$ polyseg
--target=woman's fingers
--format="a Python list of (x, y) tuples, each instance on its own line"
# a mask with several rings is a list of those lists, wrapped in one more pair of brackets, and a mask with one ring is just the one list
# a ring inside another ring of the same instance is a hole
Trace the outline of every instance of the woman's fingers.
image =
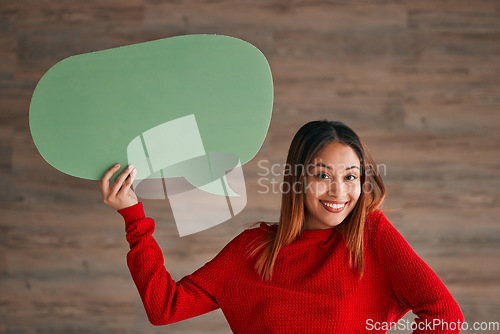
[(110, 191), (109, 185), (109, 181), (116, 171), (118, 171), (120, 167), (120, 164), (116, 164), (110, 168), (104, 175), (99, 182), (100, 187), (103, 197), (107, 197)]
[(137, 170), (134, 168), (133, 168), (130, 173), (130, 175), (122, 187), (120, 191), (123, 191), (124, 193), (128, 193), (134, 181), (135, 177), (137, 174)]
[(110, 179), (119, 169), (121, 165), (116, 164), (106, 172), (99, 182), (100, 187), (103, 197), (103, 202), (117, 210), (132, 206), (138, 203), (136, 194), (131, 188), (137, 173), (137, 170), (131, 165), (120, 174), (110, 189)]
[(134, 166), (130, 165), (125, 170), (116, 180), (112, 188), (111, 189), (111, 195), (115, 195), (119, 192), (123, 185), (123, 184), (132, 171)]

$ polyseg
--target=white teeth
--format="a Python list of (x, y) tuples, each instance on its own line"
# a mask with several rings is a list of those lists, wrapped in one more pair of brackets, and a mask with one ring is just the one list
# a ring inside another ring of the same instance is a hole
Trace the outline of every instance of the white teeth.
[(339, 209), (344, 207), (345, 205), (345, 203), (341, 204), (332, 204), (324, 202), (322, 202), (324, 205), (334, 209)]

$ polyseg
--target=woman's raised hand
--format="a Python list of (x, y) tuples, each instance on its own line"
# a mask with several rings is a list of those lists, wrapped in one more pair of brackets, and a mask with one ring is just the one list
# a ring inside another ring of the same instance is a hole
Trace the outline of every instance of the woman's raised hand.
[(135, 193), (131, 188), (131, 186), (138, 171), (131, 165), (119, 176), (110, 188), (110, 178), (120, 169), (120, 164), (116, 164), (107, 171), (99, 182), (104, 204), (113, 207), (114, 209), (119, 210), (132, 206), (139, 202)]

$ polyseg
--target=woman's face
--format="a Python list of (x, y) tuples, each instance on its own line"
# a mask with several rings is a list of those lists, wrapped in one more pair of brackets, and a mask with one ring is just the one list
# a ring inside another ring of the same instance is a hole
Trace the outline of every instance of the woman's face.
[(306, 212), (305, 229), (315, 230), (331, 228), (341, 223), (354, 208), (359, 198), (361, 192), (360, 177), (360, 161), (353, 149), (347, 145), (336, 142), (333, 142), (325, 146), (307, 168), (306, 180), (305, 199)]

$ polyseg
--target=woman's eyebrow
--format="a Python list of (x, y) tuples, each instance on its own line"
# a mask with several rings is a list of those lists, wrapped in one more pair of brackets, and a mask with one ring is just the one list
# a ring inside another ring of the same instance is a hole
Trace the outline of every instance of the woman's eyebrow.
[[(323, 167), (328, 169), (332, 169), (332, 167), (328, 165), (322, 163), (318, 163), (314, 165), (317, 167)], [(354, 165), (346, 168), (345, 169), (345, 170), (356, 169), (360, 169), (359, 166)]]
[(328, 169), (332, 169), (332, 167), (322, 163), (317, 163), (313, 166), (318, 167), (323, 167)]

